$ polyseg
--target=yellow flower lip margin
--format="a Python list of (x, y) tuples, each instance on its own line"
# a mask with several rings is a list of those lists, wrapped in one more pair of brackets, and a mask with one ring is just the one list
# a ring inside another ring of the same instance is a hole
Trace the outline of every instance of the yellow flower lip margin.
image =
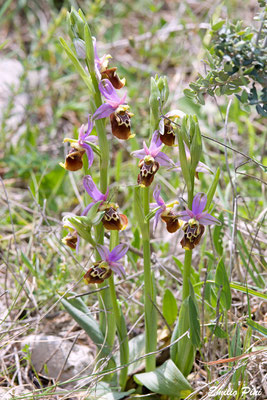
[[(130, 107), (130, 106), (126, 104), (122, 104), (117, 107), (115, 112), (117, 113), (122, 112), (123, 112), (127, 111)], [(130, 117), (134, 116), (134, 114), (132, 113), (128, 113)]]
[(144, 162), (146, 163), (150, 162), (154, 162), (156, 160), (150, 155), (146, 155), (144, 158)]
[(169, 112), (165, 115), (168, 118), (173, 119), (177, 118), (181, 119), (186, 115), (183, 111), (176, 109), (174, 110), (173, 110)]
[(178, 202), (180, 201), (176, 200), (170, 203), (166, 204), (166, 208), (171, 208), (175, 205), (178, 205), (180, 203)]

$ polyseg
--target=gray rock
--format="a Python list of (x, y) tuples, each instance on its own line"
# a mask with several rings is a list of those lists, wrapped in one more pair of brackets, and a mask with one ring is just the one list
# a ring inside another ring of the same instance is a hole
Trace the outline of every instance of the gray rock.
[[(4, 113), (8, 106), (12, 93), (19, 91), (21, 80), (24, 70), (23, 65), (18, 61), (14, 59), (9, 59), (0, 59), (0, 69), (1, 73), (0, 88), (0, 108)], [(13, 106), (11, 110), (11, 114), (8, 116), (7, 123), (9, 129), (16, 129), (18, 125), (22, 122), (25, 112), (25, 107), (28, 101), (28, 97), (26, 93), (19, 93), (12, 99), (13, 103)], [(0, 122), (1, 124), (2, 116), (0, 112)]]
[[(31, 361), (36, 371), (49, 379), (57, 379), (60, 373), (59, 383), (72, 378), (77, 375), (88, 375), (92, 370), (95, 357), (88, 347), (84, 345), (76, 344), (72, 347), (73, 342), (57, 336), (47, 335), (31, 335), (26, 337), (21, 344), (22, 349), (28, 344), (31, 357)], [(74, 387), (77, 382), (73, 382)], [(68, 358), (66, 364), (65, 363), (67, 356)], [(71, 346), (72, 348), (70, 353)]]

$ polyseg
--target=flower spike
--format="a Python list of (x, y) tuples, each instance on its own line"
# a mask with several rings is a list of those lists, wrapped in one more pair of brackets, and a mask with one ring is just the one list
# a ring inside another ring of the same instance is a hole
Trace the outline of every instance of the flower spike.
[(205, 230), (205, 225), (214, 225), (212, 224), (220, 225), (221, 223), (219, 220), (212, 216), (206, 211), (204, 212), (205, 207), (207, 202), (207, 198), (206, 194), (202, 193), (197, 193), (193, 200), (192, 206), (192, 210), (187, 209), (178, 214), (180, 219), (186, 221), (183, 227), (184, 232), (184, 236), (180, 243), (183, 248), (192, 250), (195, 246), (199, 244), (201, 238)]

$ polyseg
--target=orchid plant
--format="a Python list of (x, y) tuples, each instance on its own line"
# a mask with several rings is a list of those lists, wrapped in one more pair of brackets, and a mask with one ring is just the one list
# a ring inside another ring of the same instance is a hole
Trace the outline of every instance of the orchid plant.
[[(116, 67), (109, 69), (109, 54), (99, 58), (96, 49), (96, 40), (92, 37), (86, 21), (81, 11), (73, 10), (68, 17), (69, 27), (76, 41), (83, 49), (85, 65), (81, 64), (65, 41), (61, 40), (61, 44), (89, 89), (91, 98), (87, 130), (81, 125), (78, 140), (66, 138), (64, 142), (70, 142), (71, 149), (62, 166), (70, 171), (75, 171), (83, 167), (83, 157), (87, 157), (87, 165), (94, 168), (94, 152), (99, 155), (100, 165), (100, 190), (96, 185), (92, 177), (85, 168), (83, 187), (92, 200), (75, 220), (76, 226), (72, 225), (73, 218), (64, 223), (71, 230), (63, 242), (74, 250), (80, 241), (79, 224), (82, 224), (82, 238), (88, 241), (95, 250), (95, 260), (83, 277), (85, 284), (99, 284), (98, 298), (100, 311), (99, 320), (99, 329), (106, 338), (107, 345), (112, 352), (116, 331), (119, 339), (121, 368), (120, 377), (120, 385), (123, 390), (127, 382), (127, 367), (129, 360), (129, 352), (126, 322), (116, 293), (113, 272), (123, 279), (130, 273), (120, 260), (131, 250), (130, 246), (120, 242), (119, 233), (127, 227), (128, 221), (127, 216), (119, 213), (117, 204), (109, 201), (109, 145), (105, 126), (106, 118), (110, 118), (112, 135), (118, 139), (127, 140), (134, 136), (131, 131), (131, 120), (133, 116), (126, 101), (126, 92), (121, 96), (116, 92), (125, 86), (125, 80), (120, 80), (116, 72)], [(207, 211), (215, 191), (218, 178), (212, 186), (208, 194), (198, 193), (194, 196), (195, 177), (201, 172), (211, 172), (209, 168), (200, 161), (201, 151), (201, 135), (196, 117), (188, 116), (177, 109), (162, 115), (168, 96), (168, 87), (166, 78), (156, 78), (151, 80), (150, 114), (150, 124), (151, 138), (149, 146), (143, 141), (143, 148), (132, 152), (132, 156), (139, 159), (137, 182), (134, 202), (135, 212), (142, 236), (144, 276), (144, 299), (146, 351), (146, 371), (154, 371), (156, 367), (157, 331), (157, 302), (155, 280), (151, 266), (150, 219), (154, 218), (153, 229), (154, 234), (160, 219), (166, 224), (167, 231), (173, 234), (178, 231), (183, 233), (183, 238), (180, 243), (185, 252), (183, 274), (183, 311), (189, 298), (193, 296), (190, 280), (191, 268), (192, 250), (199, 244), (206, 225), (221, 223)], [(178, 200), (166, 204), (161, 195), (161, 186), (157, 183), (152, 194), (156, 203), (150, 203), (150, 188), (160, 167), (167, 167), (181, 174), (187, 186), (187, 206), (185, 210), (177, 210)], [(188, 354), (181, 354), (179, 359), (184, 358), (187, 369), (181, 370), (185, 376), (191, 371), (194, 352), (194, 347), (189, 338), (185, 337)], [(164, 151), (165, 145), (171, 147), (175, 145), (177, 121), (179, 127), (178, 132), (179, 160), (175, 163)], [(176, 332), (185, 335), (186, 331), (182, 325), (183, 319), (178, 319)], [(109, 231), (109, 249), (105, 244), (105, 231)], [(174, 338), (174, 342), (172, 347), (173, 351), (178, 348)], [(98, 136), (91, 135), (94, 126)]]

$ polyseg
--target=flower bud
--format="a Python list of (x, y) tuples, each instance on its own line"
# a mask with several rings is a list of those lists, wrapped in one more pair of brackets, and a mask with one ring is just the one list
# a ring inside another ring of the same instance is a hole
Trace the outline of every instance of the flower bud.
[(72, 24), (71, 20), (71, 16), (69, 12), (67, 12), (66, 17), (67, 25), (68, 33), (71, 39), (73, 40), (75, 37)]
[(73, 43), (76, 51), (76, 53), (79, 59), (85, 60), (86, 58), (86, 53), (85, 42), (82, 40), (78, 38), (74, 38), (76, 39), (73, 39)]
[(84, 39), (84, 22), (83, 20), (74, 8), (71, 9), (70, 17), (70, 21), (72, 25), (72, 26), (76, 28), (76, 33), (77, 33), (79, 38), (82, 39)]

